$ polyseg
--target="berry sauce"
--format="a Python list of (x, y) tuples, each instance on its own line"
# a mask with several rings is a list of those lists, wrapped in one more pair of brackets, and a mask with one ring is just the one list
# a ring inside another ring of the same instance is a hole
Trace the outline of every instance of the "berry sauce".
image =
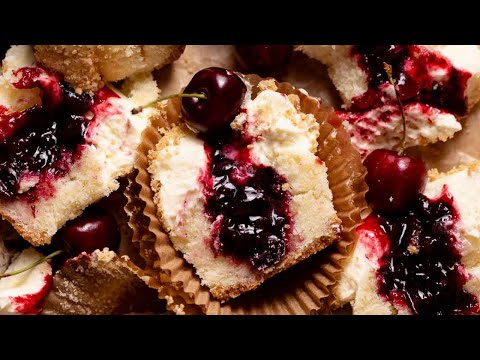
[(44, 276), (44, 286), (37, 293), (20, 296), (16, 297), (11, 300), (14, 305), (15, 312), (22, 314), (31, 315), (35, 315), (40, 313), (43, 309), (43, 305), (46, 298), (49, 293), (53, 283), (53, 277), (50, 273)]
[(6, 108), (0, 109), (0, 196), (5, 199), (23, 198), (30, 202), (34, 202), (41, 196), (47, 197), (52, 195), (54, 190), (51, 184), (52, 180), (66, 175), (74, 162), (80, 158), (83, 149), (88, 143), (87, 134), (95, 122), (95, 107), (102, 103), (108, 98), (118, 96), (107, 89), (102, 89), (93, 97), (85, 93), (80, 95), (67, 85), (57, 74), (51, 73), (39, 67), (17, 69), (15, 75), (20, 79), (11, 85), (19, 89), (29, 89), (38, 88), (42, 99), (41, 104), (22, 111), (8, 113)]
[(398, 85), (398, 92), (400, 99), (404, 102), (420, 102), (460, 116), (465, 115), (467, 111), (465, 95), (466, 95), (467, 80), (471, 77), (471, 73), (455, 68), (447, 58), (422, 46), (412, 45), (357, 45), (352, 47), (352, 55), (357, 61), (360, 66), (368, 75), (369, 91), (353, 99), (351, 109), (353, 111), (361, 111), (383, 105), (384, 99), (378, 87), (389, 82), (384, 66), (384, 61), (392, 66), (393, 77)]
[[(374, 224), (372, 234), (379, 234), (375, 229), (381, 229), (383, 235), (379, 238), (382, 244), (379, 248), (383, 255), (377, 254), (379, 265), (377, 272), (378, 290), (382, 296), (399, 306), (406, 306), (415, 314), (436, 314), (440, 315), (453, 314), (471, 314), (480, 312), (478, 299), (463, 288), (468, 279), (465, 271), (461, 263), (461, 255), (458, 249), (458, 241), (454, 233), (459, 216), (454, 206), (452, 198), (445, 187), (442, 195), (437, 199), (431, 200), (420, 194), (409, 211), (403, 215), (384, 215), (372, 214), (364, 223)], [(388, 246), (385, 245), (385, 234), (389, 240)]]
[(70, 257), (63, 263), (62, 267), (76, 267), (80, 265), (81, 267), (84, 263), (89, 264), (91, 261), (91, 253), (83, 252), (74, 257)]
[(250, 141), (243, 139), (236, 139), (234, 134), (221, 141), (211, 141), (205, 143), (205, 151), (209, 160), (206, 173), (202, 175), (201, 181), (204, 185), (204, 194), (206, 198), (205, 210), (208, 217), (213, 221), (211, 246), (215, 255), (223, 254), (229, 256), (236, 260), (248, 259), (254, 269), (261, 271), (280, 262), (288, 251), (288, 240), (290, 236), (292, 222), (289, 208), (290, 194), (282, 186), (288, 182), (271, 167), (257, 164), (252, 159), (248, 146)]

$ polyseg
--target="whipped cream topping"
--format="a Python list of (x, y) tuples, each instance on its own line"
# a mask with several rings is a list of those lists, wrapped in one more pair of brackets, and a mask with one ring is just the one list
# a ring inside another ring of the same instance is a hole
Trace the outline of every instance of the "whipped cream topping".
[(259, 93), (255, 99), (244, 105), (245, 112), (238, 115), (231, 125), (233, 129), (242, 129), (245, 135), (257, 139), (252, 146), (252, 151), (259, 162), (265, 165), (272, 166), (278, 156), (283, 153), (287, 153), (291, 155), (299, 155), (315, 157), (315, 153), (318, 146), (317, 139), (319, 132), (319, 126), (313, 115), (299, 113), (286, 95), (268, 89)]
[(10, 84), (19, 80), (14, 74), (15, 71), (20, 68), (33, 66), (35, 61), (32, 47), (27, 45), (20, 45), (18, 46), (12, 46), (7, 52), (5, 58), (2, 63), (2, 71), (0, 75), (0, 108), (3, 107), (12, 111), (21, 111), (41, 102), (38, 89), (17, 89)]
[(447, 175), (443, 176), (441, 175), (437, 178), (428, 182), (423, 193), (430, 198), (435, 198), (440, 195), (444, 186), (448, 186), (448, 190), (453, 196), (455, 205), (461, 216), (460, 223), (458, 229), (463, 237), (470, 238), (480, 238), (480, 205), (472, 194), (476, 194), (480, 189), (480, 169), (477, 165), (469, 167), (462, 167), (458, 170), (455, 170)]

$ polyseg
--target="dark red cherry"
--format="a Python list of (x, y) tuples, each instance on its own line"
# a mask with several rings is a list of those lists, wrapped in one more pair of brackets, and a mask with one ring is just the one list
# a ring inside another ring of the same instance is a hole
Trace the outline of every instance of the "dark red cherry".
[(249, 72), (255, 73), (261, 76), (275, 76), (288, 61), (293, 51), (293, 45), (237, 45), (236, 49), (242, 63), (246, 70)]
[(366, 198), (373, 210), (378, 212), (393, 213), (401, 213), (406, 211), (415, 200), (419, 192), (423, 191), (426, 181), (426, 167), (422, 160), (400, 155), (393, 151), (381, 149), (377, 149), (367, 156), (364, 162), (368, 172), (366, 177), (366, 181), (369, 188)]
[(102, 249), (107, 247), (111, 250), (116, 250), (120, 242), (120, 233), (115, 218), (111, 215), (100, 209), (88, 209), (79, 217), (69, 222), (59, 231), (58, 238), (64, 247), (71, 256), (75, 256), (84, 251), (90, 253), (98, 249)]
[(215, 67), (210, 67), (197, 72), (184, 90), (184, 94), (202, 94), (207, 95), (205, 99), (193, 97), (186, 97), (182, 98), (182, 112), (186, 119), (186, 123), (196, 130), (201, 133), (218, 134), (225, 130), (233, 119), (239, 112), (245, 96), (247, 88), (242, 79), (233, 72), (226, 69)]

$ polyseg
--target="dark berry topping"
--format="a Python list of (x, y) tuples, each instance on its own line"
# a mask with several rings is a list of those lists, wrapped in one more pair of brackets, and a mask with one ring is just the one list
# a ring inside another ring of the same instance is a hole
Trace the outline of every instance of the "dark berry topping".
[(455, 235), (455, 227), (459, 219), (451, 198), (445, 191), (439, 199), (431, 200), (419, 193), (408, 212), (402, 215), (372, 215), (390, 239), (389, 250), (381, 257), (377, 277), (380, 293), (387, 298), (398, 305), (405, 305), (415, 314), (436, 314), (441, 315), (478, 313), (480, 309), (477, 298), (465, 290), (464, 286), (468, 279), (460, 260), (458, 241)]
[[(377, 90), (379, 86), (389, 82), (384, 67), (385, 62), (392, 66), (393, 77), (398, 85), (398, 93), (400, 98), (404, 103), (413, 101), (427, 104), (452, 113), (461, 116), (466, 114), (466, 93), (467, 81), (471, 77), (470, 73), (454, 67), (447, 58), (422, 46), (410, 45), (360, 45), (352, 47), (352, 54), (368, 75), (369, 91), (354, 99), (351, 110), (364, 110), (381, 104), (381, 92)], [(434, 73), (443, 75), (433, 75)]]
[(215, 238), (212, 244), (214, 252), (218, 254), (222, 253), (236, 257), (248, 259), (253, 267), (258, 270), (264, 270), (280, 261), (286, 253), (287, 249), (286, 243), (289, 239), (291, 219), (289, 208), (290, 194), (282, 188), (286, 181), (273, 168), (256, 164), (250, 159), (248, 150), (243, 142), (239, 141), (212, 144), (204, 146), (210, 161), (206, 177), (204, 181), (206, 202), (206, 213), (215, 223)]

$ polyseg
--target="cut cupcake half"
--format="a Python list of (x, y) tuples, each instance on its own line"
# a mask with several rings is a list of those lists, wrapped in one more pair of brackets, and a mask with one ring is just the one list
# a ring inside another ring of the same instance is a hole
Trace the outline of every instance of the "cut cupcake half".
[[(379, 46), (335, 45), (322, 45), (320, 46), (298, 46), (297, 49), (322, 62), (328, 67), (328, 72), (344, 103), (344, 111), (337, 111), (352, 138), (352, 142), (364, 156), (378, 148), (395, 149), (401, 145), (403, 132), (402, 113), (397, 97), (403, 102), (407, 128), (406, 147), (424, 145), (447, 140), (462, 129), (459, 119), (467, 116), (480, 99), (480, 48), (476, 45), (385, 45)], [(392, 76), (396, 83), (397, 94), (389, 81), (384, 63), (391, 65), (393, 72)]]
[(478, 222), (480, 208), (472, 195), (480, 190), (480, 168), (478, 162), (471, 165), (459, 167), (447, 173), (439, 173), (435, 170), (430, 171), (428, 185), (406, 215), (384, 216), (372, 214), (357, 228), (358, 241), (352, 257), (341, 276), (335, 291), (336, 296), (340, 304), (351, 303), (355, 314), (478, 314), (480, 310), (480, 269), (478, 261), (480, 253), (480, 228)]
[(300, 109), (298, 96), (279, 93), (275, 81), (263, 80), (254, 89), (246, 78), (242, 78), (248, 89), (239, 114), (231, 122), (229, 131), (212, 139), (195, 133), (181, 121), (176, 125), (163, 130), (164, 134), (154, 150), (149, 153), (149, 170), (158, 216), (173, 245), (195, 269), (202, 282), (216, 299), (225, 301), (257, 287), (268, 278), (306, 259), (339, 239), (341, 223), (335, 211), (325, 163), (317, 156), (319, 125), (312, 114), (303, 113)]
[[(53, 235), (68, 221), (80, 215), (87, 206), (106, 196), (119, 187), (118, 178), (129, 173), (132, 169), (134, 152), (140, 141), (140, 135), (148, 123), (148, 110), (142, 114), (132, 115), (131, 110), (139, 104), (133, 101), (134, 96), (127, 97), (105, 86), (92, 94), (77, 91), (64, 79), (62, 74), (47, 69), (37, 64), (31, 46), (14, 46), (6, 53), (0, 78), (1, 105), (0, 110), (0, 215), (13, 225), (20, 235), (34, 245), (49, 244)], [(156, 90), (144, 99), (141, 95), (137, 100), (149, 101), (159, 94), (151, 76), (141, 78), (141, 84)], [(72, 63), (71, 71), (82, 71)]]

